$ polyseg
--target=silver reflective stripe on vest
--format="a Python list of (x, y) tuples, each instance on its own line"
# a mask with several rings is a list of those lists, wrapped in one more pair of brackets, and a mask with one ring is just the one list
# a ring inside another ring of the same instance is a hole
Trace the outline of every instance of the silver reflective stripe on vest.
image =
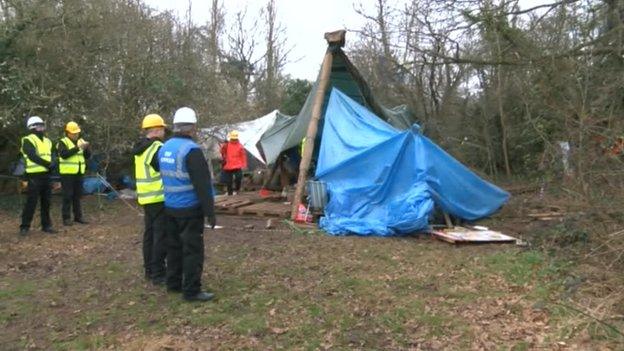
[(158, 181), (161, 180), (161, 176), (160, 175), (158, 176), (145, 179), (136, 179), (136, 183), (150, 183), (154, 181)]
[(151, 167), (150, 163), (154, 156), (159, 145), (154, 141), (145, 152), (147, 152), (144, 158), (144, 164), (143, 162), (144, 170), (144, 174), (145, 178), (136, 179), (136, 183), (149, 183), (160, 180), (162, 179), (159, 173), (157, 176), (151, 177)]
[(176, 193), (183, 192), (191, 191), (194, 189), (192, 185), (183, 185), (179, 186), (166, 186), (164, 187), (166, 192), (172, 193)]
[(153, 197), (157, 196), (162, 195), (165, 193), (161, 190), (162, 191), (156, 191), (141, 193), (137, 194), (137, 196), (138, 198)]
[(161, 168), (160, 174), (161, 172), (161, 175), (170, 177), (175, 178), (186, 179), (190, 179), (190, 175), (188, 173), (175, 171), (163, 170)]

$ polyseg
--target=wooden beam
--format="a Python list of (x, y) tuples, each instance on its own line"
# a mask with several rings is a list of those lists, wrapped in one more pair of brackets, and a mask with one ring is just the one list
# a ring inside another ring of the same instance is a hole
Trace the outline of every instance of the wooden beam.
[(315, 145), (315, 141), (318, 130), (318, 123), (321, 117), (323, 102), (329, 83), (333, 56), (332, 52), (328, 49), (325, 54), (319, 78), (319, 82), (313, 104), (310, 121), (308, 126), (301, 163), (300, 164), (298, 179), (293, 200), (293, 204), (291, 214), (293, 221), (296, 217), (298, 208), (301, 203), (309, 169)]
[(449, 215), (445, 212), (443, 212), (444, 217), (445, 221), (447, 227), (452, 229), (453, 228), (454, 228), (453, 224)]
[(280, 153), (277, 158), (277, 160), (276, 160), (271, 168), (270, 172), (266, 181), (263, 181), (262, 188), (264, 189), (268, 189), (269, 184), (270, 185), (272, 180), (275, 175), (276, 171), (279, 166), (279, 164), (281, 161), (281, 153)]
[(345, 43), (346, 30), (340, 30), (332, 32), (327, 32), (323, 35), (329, 45), (337, 45), (340, 47), (344, 47)]

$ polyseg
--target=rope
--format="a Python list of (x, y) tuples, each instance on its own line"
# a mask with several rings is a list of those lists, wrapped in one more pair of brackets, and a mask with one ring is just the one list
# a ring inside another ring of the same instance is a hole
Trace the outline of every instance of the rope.
[(118, 198), (139, 215), (141, 215), (141, 212), (123, 198), (122, 199), (121, 195), (103, 176), (96, 172), (96, 176), (102, 181), (104, 185), (117, 195)]

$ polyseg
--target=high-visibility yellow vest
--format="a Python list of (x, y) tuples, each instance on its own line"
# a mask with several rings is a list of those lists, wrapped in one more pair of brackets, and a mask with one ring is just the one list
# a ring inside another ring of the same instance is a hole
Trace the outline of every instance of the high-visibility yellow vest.
[(301, 142), (300, 149), (300, 153), (301, 157), (303, 157), (305, 146), (306, 138), (308, 137), (304, 137)]
[(52, 144), (51, 140), (46, 137), (43, 137), (43, 140), (33, 133), (26, 136), (22, 138), (22, 142), (21, 151), (23, 155), (25, 162), (25, 170), (27, 174), (48, 172), (49, 170), (47, 167), (40, 165), (29, 159), (23, 149), (25, 139), (28, 140), (35, 148), (37, 155), (46, 161), (51, 162), (52, 156)]
[[(63, 158), (59, 156), (59, 172), (61, 175), (70, 174), (84, 174), (86, 169), (86, 163), (83, 150), (79, 148), (78, 152), (68, 158)], [(68, 150), (77, 146), (69, 137), (65, 137), (60, 140), (65, 146)]]
[(136, 186), (138, 203), (141, 205), (164, 202), (164, 189), (160, 173), (158, 172), (150, 165), (158, 149), (163, 143), (159, 141), (154, 141), (142, 154), (134, 156), (135, 170)]

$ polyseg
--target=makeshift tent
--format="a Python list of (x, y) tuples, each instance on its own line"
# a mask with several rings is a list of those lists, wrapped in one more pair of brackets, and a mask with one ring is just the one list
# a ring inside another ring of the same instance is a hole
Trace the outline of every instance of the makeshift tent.
[(321, 136), (317, 133), (319, 122), (322, 128), (322, 120), (329, 98), (328, 94), (332, 87), (337, 88), (359, 103), (365, 106), (381, 118), (397, 128), (408, 128), (417, 121), (409, 112), (406, 106), (399, 106), (391, 109), (383, 106), (375, 99), (365, 81), (343, 51), (346, 30), (338, 31), (324, 34), (328, 45), (318, 77), (301, 110), (295, 118), (286, 119), (268, 129), (261, 138), (258, 144), (267, 164), (274, 163), (282, 152), (300, 146), (305, 136), (305, 142), (291, 214), (294, 219), (302, 199), (304, 185), (312, 158), (318, 153), (318, 143), (316, 139)]
[[(305, 136), (312, 117), (315, 100), (320, 93), (322, 114), (329, 98), (329, 90), (333, 87), (337, 88), (359, 103), (365, 106), (392, 125), (401, 129), (407, 129), (416, 121), (405, 105), (398, 106), (394, 108), (387, 108), (378, 103), (372, 94), (366, 82), (341, 48), (344, 43), (344, 31), (333, 32), (325, 35), (329, 45), (325, 61), (329, 60), (328, 64), (324, 64), (300, 112), (293, 118), (286, 118), (278, 121), (264, 133), (259, 143), (267, 164), (272, 164), (277, 160), (280, 153), (294, 147), (298, 147)], [(329, 70), (325, 78), (321, 73), (324, 67)]]
[(495, 213), (508, 199), (510, 194), (483, 180), (444, 151), (421, 133), (417, 125), (406, 131), (400, 131), (382, 120), (368, 109), (335, 88), (331, 92), (326, 109), (316, 172), (316, 177), (327, 184), (329, 199), (320, 227), (331, 234), (390, 235), (407, 234), (426, 228), (435, 204), (445, 212), (466, 220), (475, 220)]
[(239, 131), (239, 140), (248, 153), (261, 163), (265, 163), (264, 159), (256, 146), (261, 136), (277, 122), (285, 120), (292, 119), (292, 117), (281, 114), (277, 109), (268, 114), (259, 118), (252, 120), (233, 124), (229, 124), (206, 128), (201, 129), (202, 143), (210, 158), (216, 159), (220, 157), (219, 145), (226, 141), (228, 133), (233, 130)]

